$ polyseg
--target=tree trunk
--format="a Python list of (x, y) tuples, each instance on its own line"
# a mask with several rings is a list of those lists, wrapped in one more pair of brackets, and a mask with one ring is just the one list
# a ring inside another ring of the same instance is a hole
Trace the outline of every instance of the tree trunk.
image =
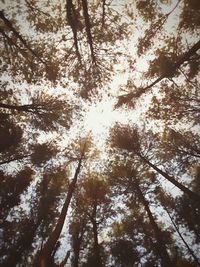
[(163, 206), (169, 217), (175, 229), (182, 241), (189, 252), (190, 254), (193, 258), (197, 265), (198, 266), (200, 266), (200, 264), (197, 258), (192, 250), (189, 246), (180, 232), (178, 227), (174, 221), (171, 215), (166, 206)]
[(100, 250), (98, 238), (98, 229), (96, 219), (96, 212), (97, 206), (96, 201), (94, 204), (93, 211), (91, 219), (92, 227), (93, 231), (94, 243), (94, 254), (96, 262), (96, 267), (103, 267), (102, 262), (100, 254)]
[(104, 28), (105, 24), (105, 10), (106, 0), (103, 0), (102, 3), (102, 28)]
[(64, 267), (66, 264), (70, 255), (70, 251), (69, 250), (66, 254), (65, 258), (64, 259), (58, 266), (59, 267)]
[(74, 43), (76, 51), (76, 55), (80, 63), (81, 63), (81, 56), (79, 50), (78, 44), (77, 33), (78, 18), (76, 14), (75, 9), (73, 5), (72, 0), (66, 0), (66, 6), (67, 16), (68, 22), (72, 30), (74, 41)]
[(78, 166), (75, 173), (74, 177), (71, 183), (70, 183), (66, 199), (62, 209), (56, 225), (54, 229), (50, 235), (46, 243), (41, 251), (41, 253), (39, 261), (39, 267), (49, 267), (49, 260), (51, 257), (52, 252), (54, 248), (62, 230), (65, 220), (70, 203), (74, 192), (77, 181), (78, 176), (80, 172), (83, 154), (79, 160)]
[(169, 175), (165, 172), (160, 169), (149, 161), (148, 159), (141, 155), (142, 154), (137, 153), (137, 155), (142, 161), (148, 165), (165, 178), (177, 187), (186, 194), (192, 199), (196, 201), (200, 202), (200, 196), (189, 189), (179, 182), (173, 177)]
[(79, 259), (80, 249), (80, 243), (78, 239), (77, 242), (75, 249), (74, 247), (74, 254), (73, 267), (78, 267), (79, 263)]
[(157, 241), (156, 249), (157, 249), (159, 255), (160, 255), (162, 267), (173, 267), (164, 242), (163, 240), (162, 233), (157, 224), (149, 207), (148, 201), (145, 198), (139, 186), (139, 184), (135, 183), (135, 184), (139, 199), (143, 205), (147, 214), (151, 224), (154, 231), (155, 237)]
[(87, 0), (82, 0), (83, 12), (84, 17), (85, 21), (86, 30), (87, 36), (88, 41), (91, 53), (92, 61), (94, 63), (96, 62), (96, 58), (94, 53), (93, 42), (91, 31), (91, 25), (89, 17), (88, 10)]
[(73, 267), (78, 267), (79, 263), (79, 257), (81, 245), (83, 237), (84, 231), (84, 224), (78, 224), (77, 230), (76, 231), (73, 235), (73, 246), (74, 254)]

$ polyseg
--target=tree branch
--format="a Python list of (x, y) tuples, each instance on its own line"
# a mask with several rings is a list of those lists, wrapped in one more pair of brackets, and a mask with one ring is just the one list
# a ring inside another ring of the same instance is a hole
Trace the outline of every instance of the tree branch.
[(11, 22), (5, 17), (3, 11), (0, 11), (0, 17), (4, 22), (5, 24), (13, 33), (21, 42), (32, 55), (37, 58), (37, 60), (43, 64), (47, 67), (48, 67), (46, 62), (31, 48), (30, 47), (24, 39), (20, 34), (13, 26)]
[(191, 47), (182, 57), (173, 64), (172, 64), (171, 68), (158, 78), (152, 83), (141, 89), (135, 92), (133, 92), (119, 96), (117, 104), (116, 103), (115, 108), (117, 108), (123, 105), (124, 104), (130, 104), (130, 103), (133, 98), (138, 98), (145, 93), (146, 93), (155, 85), (165, 78), (171, 77), (174, 73), (182, 64), (190, 59), (200, 48), (200, 39), (196, 44)]

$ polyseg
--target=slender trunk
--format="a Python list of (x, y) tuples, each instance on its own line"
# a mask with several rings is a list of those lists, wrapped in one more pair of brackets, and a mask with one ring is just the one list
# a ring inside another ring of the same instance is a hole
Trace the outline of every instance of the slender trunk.
[(92, 227), (93, 231), (94, 243), (94, 253), (96, 261), (96, 267), (102, 267), (102, 263), (100, 254), (100, 250), (98, 238), (98, 229), (96, 219), (96, 210), (97, 206), (96, 201), (94, 204), (93, 211), (91, 219)]
[(163, 206), (167, 213), (175, 229), (182, 241), (189, 252), (190, 254), (193, 258), (197, 265), (198, 266), (200, 266), (200, 264), (197, 258), (192, 250), (189, 246), (180, 232), (178, 227), (174, 221), (169, 211), (168, 212), (168, 208), (165, 206)]
[(80, 63), (81, 63), (81, 56), (79, 51), (77, 35), (77, 27), (78, 21), (77, 21), (78, 19), (76, 15), (75, 10), (73, 5), (72, 0), (66, 0), (66, 6), (67, 16), (68, 22), (72, 30), (74, 41), (75, 48), (76, 52), (76, 55)]
[(70, 251), (69, 250), (66, 254), (66, 255), (64, 259), (58, 266), (59, 267), (64, 267), (67, 262), (70, 255)]
[(80, 242), (78, 239), (77, 242), (75, 249), (74, 247), (74, 254), (73, 267), (78, 267), (79, 263), (79, 259), (80, 249)]
[(78, 228), (74, 235), (73, 243), (74, 257), (73, 263), (73, 267), (78, 267), (79, 263), (79, 258), (81, 245), (84, 232), (84, 224), (80, 224), (82, 225), (78, 225)]
[(85, 22), (87, 37), (91, 53), (92, 61), (94, 63), (96, 62), (95, 53), (94, 55), (93, 41), (91, 31), (91, 25), (89, 16), (88, 11), (88, 9), (87, 0), (82, 0), (83, 11)]
[(177, 146), (177, 149), (178, 151), (187, 155), (189, 155), (195, 157), (200, 158), (200, 153), (198, 154), (194, 154), (196, 153), (191, 152), (181, 149), (180, 150)]
[(143, 156), (141, 154), (137, 153), (137, 154), (142, 160), (142, 161), (148, 165), (161, 175), (166, 179), (169, 181), (190, 197), (192, 199), (196, 201), (200, 202), (200, 196), (189, 189), (179, 182), (173, 177), (169, 175), (165, 172), (160, 169), (156, 166)]
[(103, 0), (102, 3), (102, 28), (104, 28), (105, 24), (105, 10), (106, 0)]
[(48, 262), (48, 261), (51, 257), (52, 252), (54, 248), (62, 230), (65, 220), (70, 203), (74, 192), (78, 177), (81, 167), (83, 154), (80, 159), (73, 179), (69, 186), (69, 187), (66, 199), (62, 209), (56, 225), (54, 229), (51, 234), (50, 234), (48, 239), (41, 252), (41, 254), (39, 262), (39, 266), (42, 267), (49, 267)]
[(192, 47), (178, 60), (173, 64), (172, 65), (169, 71), (168, 71), (162, 75), (152, 83), (144, 88), (146, 91), (152, 87), (163, 79), (166, 78), (176, 71), (184, 62), (189, 60), (200, 48), (200, 40)]
[[(9, 46), (10, 47), (14, 46), (20, 53), (29, 63), (30, 64), (31, 62), (28, 58), (27, 53), (19, 46), (12, 40), (13, 39), (9, 37), (1, 27), (0, 29), (0, 33), (2, 33), (2, 35), (3, 35), (5, 39), (7, 39)], [(8, 46), (7, 48), (7, 53), (8, 51)], [(10, 62), (11, 65), (11, 60), (9, 60)], [(6, 42), (5, 45), (7, 45)]]
[(138, 184), (137, 183), (135, 184), (138, 195), (138, 196), (146, 211), (151, 224), (154, 231), (155, 237), (157, 241), (156, 249), (157, 249), (159, 255), (160, 255), (162, 267), (173, 267), (169, 256), (164, 242), (163, 240), (162, 233), (157, 224), (149, 207), (148, 201), (145, 198)]

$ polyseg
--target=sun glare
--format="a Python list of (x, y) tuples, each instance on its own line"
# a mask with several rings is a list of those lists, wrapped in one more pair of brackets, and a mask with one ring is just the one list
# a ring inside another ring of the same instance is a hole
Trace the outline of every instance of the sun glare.
[(113, 109), (113, 103), (109, 100), (107, 101), (103, 101), (89, 107), (87, 113), (86, 112), (85, 127), (90, 131), (91, 131), (94, 136), (104, 136), (109, 128), (116, 120), (116, 113)]

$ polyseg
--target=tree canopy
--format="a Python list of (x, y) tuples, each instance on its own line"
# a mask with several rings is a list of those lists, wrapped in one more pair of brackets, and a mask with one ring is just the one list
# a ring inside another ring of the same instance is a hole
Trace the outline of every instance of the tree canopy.
[(68, 0), (54, 1), (30, 0), (6, 1), (2, 0), (0, 6), (0, 40), (1, 62), (0, 103), (0, 266), (5, 267), (115, 267), (195, 267), (200, 266), (200, 144), (199, 140), (200, 98), (200, 0), (133, 0)]

